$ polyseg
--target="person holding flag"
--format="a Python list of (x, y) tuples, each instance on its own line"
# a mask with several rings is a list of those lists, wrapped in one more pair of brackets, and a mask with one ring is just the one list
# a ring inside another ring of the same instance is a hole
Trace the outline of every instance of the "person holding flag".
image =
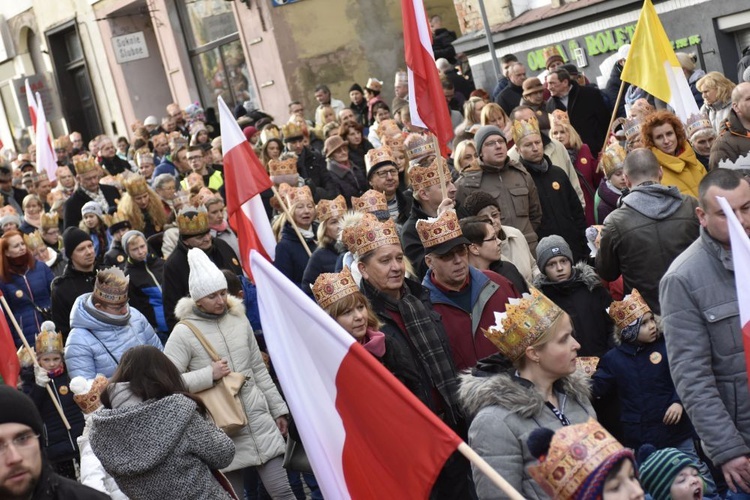
[[(750, 232), (750, 184), (735, 170), (717, 169), (708, 173), (699, 184), (699, 206), (696, 210), (701, 226), (699, 238), (674, 261), (660, 283), (660, 300), (663, 326), (671, 372), (679, 397), (693, 424), (708, 457), (721, 470), (734, 499), (750, 499), (750, 393), (748, 385), (748, 356), (750, 352), (748, 316), (749, 297), (739, 298), (736, 286), (747, 286), (750, 281), (750, 252), (746, 241)], [(736, 216), (734, 227), (740, 229), (730, 238), (732, 228), (728, 222)], [(717, 197), (724, 197), (728, 204), (723, 207)]]

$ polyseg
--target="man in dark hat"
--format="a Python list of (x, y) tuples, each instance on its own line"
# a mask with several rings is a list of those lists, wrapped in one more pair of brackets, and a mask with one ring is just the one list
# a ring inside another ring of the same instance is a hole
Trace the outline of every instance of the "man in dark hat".
[(364, 89), (357, 83), (353, 83), (349, 90), (350, 103), (349, 107), (354, 113), (359, 124), (366, 128), (369, 124), (368, 119), (368, 107), (367, 102), (364, 97)]

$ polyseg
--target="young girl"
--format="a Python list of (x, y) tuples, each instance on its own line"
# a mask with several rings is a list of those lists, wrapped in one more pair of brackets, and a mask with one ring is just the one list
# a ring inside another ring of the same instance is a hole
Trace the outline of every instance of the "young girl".
[(89, 234), (95, 250), (97, 263), (101, 264), (106, 253), (111, 245), (112, 237), (105, 222), (101, 205), (94, 201), (89, 201), (82, 207), (81, 212), (83, 218), (79, 225), (80, 229)]
[(603, 224), (607, 215), (616, 209), (620, 197), (626, 186), (624, 175), (624, 162), (627, 152), (618, 144), (613, 144), (608, 147), (602, 155), (600, 166), (606, 176), (601, 181), (597, 190), (594, 203), (594, 211), (596, 224)]

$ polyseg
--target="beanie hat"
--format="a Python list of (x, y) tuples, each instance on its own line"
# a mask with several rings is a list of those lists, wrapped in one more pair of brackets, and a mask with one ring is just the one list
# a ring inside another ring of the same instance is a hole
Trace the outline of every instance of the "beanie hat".
[(0, 229), (6, 224), (10, 223), (14, 223), (19, 229), (22, 224), (20, 217), (16, 214), (10, 213), (0, 218)]
[(638, 456), (640, 464), (639, 473), (642, 486), (651, 495), (654, 500), (670, 500), (670, 488), (676, 476), (686, 467), (698, 468), (694, 460), (686, 454), (674, 448), (667, 448), (656, 450), (654, 446), (646, 444), (639, 449)]
[(43, 434), (43, 422), (39, 412), (31, 399), (20, 391), (12, 387), (5, 385), (0, 385), (0, 419), (0, 424), (11, 423), (15, 423), (27, 425), (37, 434)]
[(486, 125), (479, 128), (479, 129), (475, 135), (474, 139), (477, 146), (477, 151), (481, 152), (484, 142), (491, 136), (495, 135), (499, 135), (503, 140), (507, 142), (507, 140), (502, 131), (497, 126), (491, 125)]
[(189, 275), (189, 292), (192, 299), (196, 301), (201, 299), (217, 291), (227, 289), (227, 281), (224, 275), (202, 250), (194, 248), (188, 251)]
[(130, 230), (123, 235), (121, 239), (122, 248), (129, 257), (128, 245), (133, 239), (137, 237), (142, 237), (145, 241), (146, 239), (145, 235), (140, 231), (134, 230)]
[(363, 90), (363, 89), (358, 83), (354, 83), (349, 89), (349, 92), (355, 91), (359, 91), (360, 93), (364, 93)]
[(94, 201), (90, 201), (85, 203), (81, 209), (81, 215), (84, 216), (92, 213), (98, 216), (100, 219), (103, 218), (103, 212), (102, 208), (100, 204)]
[(566, 257), (574, 265), (574, 261), (571, 249), (565, 240), (560, 235), (551, 235), (541, 239), (538, 243), (536, 253), (537, 251), (537, 261), (539, 269), (543, 270), (550, 259), (560, 256)]
[(153, 115), (149, 115), (143, 122), (144, 126), (148, 126), (151, 125), (155, 126), (158, 125), (158, 121), (157, 117)]
[(66, 257), (70, 260), (73, 252), (82, 242), (90, 241), (89, 235), (78, 227), (68, 227), (63, 234), (63, 244)]
[(254, 135), (258, 133), (258, 129), (254, 126), (248, 126), (242, 129), (243, 133), (247, 141), (249, 142)]

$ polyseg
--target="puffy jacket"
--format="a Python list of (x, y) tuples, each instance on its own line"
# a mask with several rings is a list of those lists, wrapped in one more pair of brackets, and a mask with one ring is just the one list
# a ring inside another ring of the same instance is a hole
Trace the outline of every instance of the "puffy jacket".
[[(289, 279), (298, 286), (302, 286), (303, 277), (310, 257), (300, 241), (296, 233), (290, 224), (286, 223), (281, 232), (281, 238), (276, 247), (276, 256), (274, 260), (274, 265), (278, 269)], [(307, 245), (311, 252), (316, 251), (316, 242), (312, 239), (306, 238)], [(317, 228), (312, 228), (313, 232)]]
[(162, 288), (164, 268), (164, 260), (150, 253), (145, 261), (135, 262), (128, 258), (125, 269), (125, 273), (129, 278), (129, 289), (128, 294), (130, 306), (141, 312), (156, 331), (164, 333), (169, 331), (166, 320), (163, 303)]
[(732, 109), (731, 99), (725, 102), (715, 102), (712, 106), (704, 102), (703, 106), (701, 107), (700, 112), (708, 117), (712, 124), (716, 134), (721, 134), (725, 127), (726, 122)]
[(121, 241), (111, 240), (109, 250), (105, 254), (103, 260), (103, 265), (107, 267), (115, 266), (124, 271), (126, 264), (127, 255), (122, 246)]
[(706, 170), (697, 158), (694, 151), (686, 140), (681, 146), (683, 152), (677, 156), (669, 155), (654, 147), (650, 149), (655, 155), (663, 171), (663, 176), (660, 184), (667, 186), (676, 186), (681, 193), (693, 196), (698, 198), (698, 186), (701, 180), (706, 174)]
[(143, 314), (130, 307), (130, 319), (126, 325), (121, 326), (106, 322), (92, 315), (91, 311), (94, 307), (91, 301), (91, 292), (76, 298), (71, 315), (71, 330), (66, 342), (65, 351), (65, 360), (71, 377), (82, 376), (87, 379), (93, 379), (100, 373), (108, 378), (112, 376), (123, 354), (131, 347), (148, 344), (163, 350), (162, 344)]
[[(52, 302), (50, 289), (54, 278), (51, 269), (41, 262), (35, 261), (33, 268), (29, 269), (22, 275), (10, 273), (8, 282), (0, 281), (0, 288), (27, 341), (31, 346), (35, 346), (35, 336), (40, 330), (41, 323), (45, 320), (35, 307), (48, 310), (52, 307)], [(17, 336), (17, 332), (13, 329), (13, 337), (16, 347), (22, 346), (22, 341)], [(13, 324), (8, 320), (9, 325)]]
[[(179, 301), (176, 312), (177, 319), (188, 321), (204, 335), (220, 357), (228, 359), (230, 371), (244, 374), (248, 378), (241, 390), (240, 395), (249, 423), (240, 433), (232, 437), (236, 450), (233, 461), (222, 470), (230, 471), (263, 464), (283, 454), (285, 449), (284, 440), (274, 420), (289, 413), (287, 406), (273, 383), (264, 363), (250, 324), (245, 315), (244, 307), (238, 298), (228, 296), (228, 312), (221, 316), (207, 315), (196, 312), (195, 303), (191, 298), (184, 298)], [(211, 359), (197, 338), (187, 325), (178, 323), (171, 333), (164, 351), (183, 375), (183, 379), (190, 392), (198, 392), (213, 387)]]
[[(91, 448), (89, 438), (93, 414), (89, 414), (84, 416), (86, 423), (82, 434), (77, 441), (80, 451), (80, 482), (84, 485), (106, 494), (113, 500), (128, 500), (128, 497), (122, 492), (114, 479), (108, 474)], [(100, 407), (98, 411), (104, 407)]]
[(709, 163), (711, 169), (717, 168), (722, 159), (730, 162), (734, 162), (741, 156), (747, 156), (750, 151), (750, 136), (740, 121), (734, 110), (730, 110), (726, 124), (727, 127), (716, 140), (712, 146)]

